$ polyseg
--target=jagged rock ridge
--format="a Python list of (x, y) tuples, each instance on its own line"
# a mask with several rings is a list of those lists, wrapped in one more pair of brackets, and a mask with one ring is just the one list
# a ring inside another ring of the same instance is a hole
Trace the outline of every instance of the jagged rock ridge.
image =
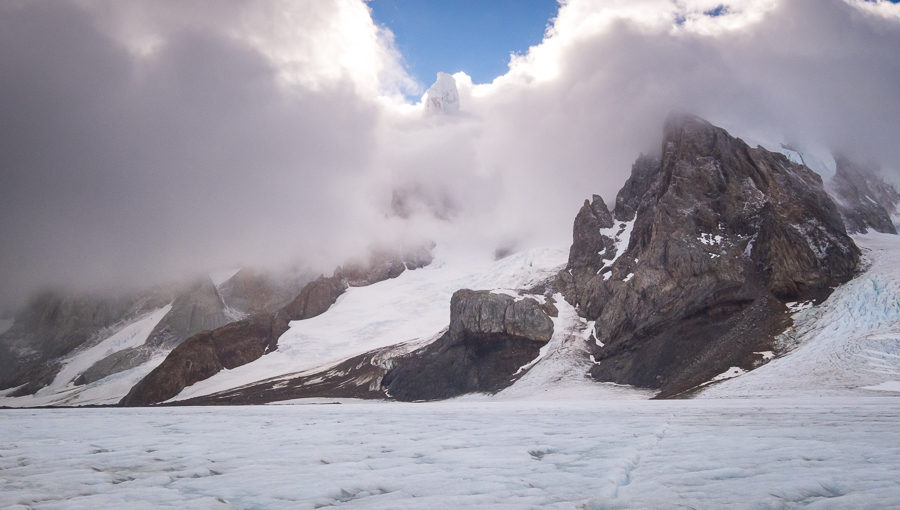
[(837, 207), (824, 191), (820, 177), (804, 166), (793, 163), (780, 154), (749, 146), (696, 116), (678, 115), (666, 120), (660, 157), (642, 156), (634, 164), (631, 176), (617, 196), (612, 225), (600, 197), (584, 205), (576, 219), (569, 261), (558, 282), (583, 317), (596, 321), (593, 353), (596, 363), (590, 374), (598, 380), (661, 389), (661, 396), (672, 395), (708, 380), (730, 366), (751, 366), (758, 356), (752, 353), (771, 349), (771, 340), (790, 323), (783, 302), (825, 299), (833, 287), (853, 277), (859, 260), (859, 251), (847, 235)]

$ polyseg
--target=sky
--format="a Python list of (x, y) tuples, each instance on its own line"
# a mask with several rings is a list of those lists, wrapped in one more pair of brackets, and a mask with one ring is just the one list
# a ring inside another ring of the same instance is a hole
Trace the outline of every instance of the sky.
[(511, 53), (524, 54), (532, 46), (540, 43), (551, 20), (557, 12), (558, 4), (555, 0), (459, 0), (449, 3), (414, 0), (373, 0), (369, 3), (374, 21), (389, 28), (394, 36), (394, 44), (401, 54), (410, 74), (427, 88), (435, 79), (437, 72), (455, 73), (465, 71), (475, 83), (488, 83), (506, 72)]
[[(478, 257), (499, 247), (568, 246), (573, 218), (584, 199), (597, 192), (611, 204), (638, 154), (658, 151), (663, 119), (673, 110), (692, 112), (749, 139), (842, 153), (879, 164), (895, 180), (900, 168), (900, 58), (900, 4), (851, 0), (567, 0), (542, 23), (530, 16), (496, 26), (503, 41), (491, 30), (472, 28), (465, 16), (444, 13), (442, 26), (457, 36), (431, 39), (408, 29), (414, 14), (390, 17), (391, 3), (338, 0), (219, 1), (15, 0), (0, 3), (0, 284), (0, 309), (17, 305), (42, 288), (61, 288), (73, 292), (104, 292), (181, 280), (206, 271), (248, 266), (274, 270), (293, 264), (328, 272), (340, 262), (377, 246), (412, 246), (432, 240)], [(453, 73), (460, 100), (459, 112), (449, 115), (428, 115), (419, 99), (435, 69)], [(456, 56), (436, 56), (442, 43), (466, 51)], [(506, 60), (491, 78), (496, 59)]]

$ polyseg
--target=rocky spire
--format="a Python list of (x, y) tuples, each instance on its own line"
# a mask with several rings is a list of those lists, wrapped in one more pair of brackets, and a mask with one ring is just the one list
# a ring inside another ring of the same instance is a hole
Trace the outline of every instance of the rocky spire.
[(460, 101), (455, 79), (448, 73), (438, 72), (436, 81), (427, 91), (424, 98), (425, 110), (427, 114), (452, 114), (458, 112), (460, 107)]

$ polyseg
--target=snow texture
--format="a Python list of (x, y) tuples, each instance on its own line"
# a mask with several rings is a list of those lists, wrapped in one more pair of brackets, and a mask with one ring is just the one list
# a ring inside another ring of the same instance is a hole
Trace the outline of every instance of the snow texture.
[(638, 389), (628, 386), (609, 383), (596, 383), (586, 375), (591, 366), (590, 358), (586, 349), (588, 340), (593, 333), (594, 321), (588, 321), (578, 316), (574, 307), (566, 301), (562, 294), (558, 293), (553, 296), (558, 312), (557, 317), (553, 318), (554, 332), (549, 342), (541, 348), (540, 353), (536, 358), (521, 368), (520, 372), (528, 371), (511, 386), (494, 395), (474, 395), (459, 397), (459, 400), (512, 400), (531, 399), (548, 400), (607, 399), (648, 399), (654, 395), (655, 391)]
[(45, 509), (70, 508), (207, 508), (211, 509), (272, 508), (308, 509), (342, 505), (358, 509), (467, 508), (517, 509), (524, 508), (634, 508), (895, 508), (900, 500), (900, 447), (895, 426), (900, 418), (900, 398), (884, 397), (771, 400), (567, 401), (446, 402), (421, 404), (361, 403), (200, 408), (9, 410), (0, 413), (0, 507)]

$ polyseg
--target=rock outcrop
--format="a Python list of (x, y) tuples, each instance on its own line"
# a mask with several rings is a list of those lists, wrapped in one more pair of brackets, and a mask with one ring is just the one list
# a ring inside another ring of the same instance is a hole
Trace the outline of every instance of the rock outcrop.
[(163, 363), (144, 378), (122, 399), (121, 405), (135, 406), (161, 402), (173, 397), (186, 387), (210, 377), (223, 369), (232, 369), (259, 358), (280, 333), (274, 328), (273, 316), (257, 315), (214, 330), (200, 333), (177, 346), (166, 358)]
[(203, 278), (191, 285), (187, 290), (180, 293), (174, 300), (171, 311), (158, 323), (146, 341), (146, 345), (150, 347), (158, 347), (171, 348), (197, 333), (217, 328), (231, 322), (225, 311), (225, 306), (215, 286), (209, 278)]
[(215, 285), (207, 277), (196, 281), (179, 291), (173, 300), (171, 309), (156, 326), (142, 345), (118, 351), (96, 362), (74, 381), (78, 385), (91, 383), (110, 375), (134, 368), (146, 362), (161, 351), (169, 351), (196, 334), (223, 326), (236, 320), (229, 314), (226, 306)]
[(514, 382), (519, 369), (537, 357), (541, 347), (549, 341), (553, 333), (553, 323), (542, 305), (533, 298), (518, 298), (489, 291), (458, 290), (452, 297), (449, 329), (439, 339), (423, 348), (393, 360), (393, 366), (383, 377), (382, 384), (388, 396), (401, 400), (429, 400), (447, 398), (471, 392), (495, 392)]
[(825, 299), (834, 287), (854, 276), (860, 252), (847, 235), (836, 205), (824, 191), (820, 177), (804, 166), (792, 163), (783, 155), (752, 147), (701, 119), (684, 115), (670, 117), (665, 124), (660, 157), (641, 156), (633, 166), (632, 175), (617, 196), (612, 223), (600, 197), (584, 205), (576, 218), (573, 243), (567, 268), (559, 274), (559, 285), (584, 318), (597, 321), (591, 348), (596, 361), (591, 373), (594, 379), (661, 389), (661, 396), (673, 395), (708, 380), (732, 366), (747, 367), (756, 357), (752, 353), (771, 349), (772, 338), (790, 323), (784, 302)]
[(838, 203), (847, 231), (851, 233), (867, 233), (869, 229), (884, 233), (898, 234), (894, 221), (900, 211), (900, 194), (877, 174), (874, 168), (857, 164), (843, 157), (839, 156), (835, 158), (836, 166), (835, 174), (828, 184), (828, 189)]
[(218, 293), (231, 314), (243, 317), (259, 314), (271, 314), (282, 308), (294, 299), (313, 275), (295, 274), (289, 274), (271, 275), (248, 269), (241, 269), (230, 278), (217, 287)]
[(407, 269), (412, 270), (424, 267), (431, 263), (433, 259), (431, 251), (434, 247), (433, 242), (405, 250), (402, 256), (391, 250), (375, 249), (364, 259), (352, 260), (340, 267), (336, 274), (345, 280), (347, 285), (353, 287), (366, 286), (399, 276)]

